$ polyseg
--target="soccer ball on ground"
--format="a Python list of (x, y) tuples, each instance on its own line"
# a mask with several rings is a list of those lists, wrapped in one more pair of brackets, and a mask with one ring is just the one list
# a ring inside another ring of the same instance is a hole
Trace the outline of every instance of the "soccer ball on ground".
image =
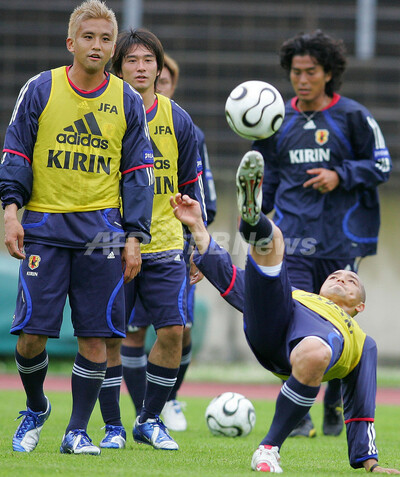
[(275, 87), (268, 83), (261, 81), (252, 80), (242, 83), (232, 90), (226, 102), (225, 109), (225, 113), (228, 124), (235, 133), (244, 138), (251, 140), (258, 140), (267, 138), (273, 135), (280, 127), (283, 121), (285, 114), (285, 107), (284, 102), (280, 93)]
[(206, 410), (205, 415), (207, 425), (212, 434), (217, 436), (238, 437), (243, 437), (248, 435), (254, 427), (256, 420), (256, 416), (254, 406), (246, 397), (241, 394), (233, 392), (225, 392), (214, 398), (209, 404)]

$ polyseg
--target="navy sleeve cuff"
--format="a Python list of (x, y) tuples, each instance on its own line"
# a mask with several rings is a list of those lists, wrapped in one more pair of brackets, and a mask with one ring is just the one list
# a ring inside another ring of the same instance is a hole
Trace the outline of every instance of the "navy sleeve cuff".
[(17, 205), (18, 209), (22, 208), (23, 204), (23, 199), (21, 195), (15, 194), (12, 196), (8, 196), (10, 197), (4, 196), (2, 198), (2, 206), (3, 210), (4, 210), (6, 206), (14, 203)]

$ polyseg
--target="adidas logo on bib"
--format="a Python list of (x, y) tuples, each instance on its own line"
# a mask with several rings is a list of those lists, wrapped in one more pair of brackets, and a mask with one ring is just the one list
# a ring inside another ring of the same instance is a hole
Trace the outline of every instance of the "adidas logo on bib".
[(113, 251), (112, 251), (108, 254), (107, 259), (114, 259), (115, 257), (115, 255)]

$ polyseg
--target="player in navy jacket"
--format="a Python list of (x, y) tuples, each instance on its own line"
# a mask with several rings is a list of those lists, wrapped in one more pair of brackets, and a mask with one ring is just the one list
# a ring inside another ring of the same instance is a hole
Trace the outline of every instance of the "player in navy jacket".
[[(121, 33), (118, 38), (112, 66), (117, 76), (122, 78), (138, 91), (143, 98), (154, 156), (154, 170), (155, 180), (153, 210), (151, 230), (152, 242), (142, 247), (142, 269), (133, 282), (125, 286), (127, 329), (127, 336), (120, 351), (120, 339), (107, 344), (107, 355), (109, 363), (104, 384), (99, 397), (103, 418), (106, 424), (106, 435), (99, 447), (120, 448), (125, 446), (126, 433), (121, 423), (118, 403), (119, 387), (121, 381), (122, 365), (130, 372), (133, 365), (145, 361), (142, 351), (132, 344), (136, 333), (132, 333), (131, 326), (141, 328), (143, 318), (147, 324), (152, 324), (157, 333), (157, 337), (145, 364), (145, 390), (134, 427), (134, 441), (147, 443), (158, 449), (177, 450), (178, 446), (159, 417), (177, 379), (182, 353), (182, 335), (187, 320), (186, 297), (186, 265), (183, 258), (184, 238), (182, 225), (174, 216), (169, 204), (169, 196), (179, 191), (192, 197), (204, 204), (201, 182), (201, 164), (193, 123), (189, 115), (175, 102), (163, 95), (156, 93), (157, 80), (163, 67), (164, 55), (162, 44), (153, 33), (145, 29), (131, 29)], [(147, 313), (139, 316), (136, 307), (137, 297)], [(131, 395), (138, 399), (136, 393), (131, 391), (131, 381), (124, 370), (125, 380)]]
[[(20, 412), (21, 421), (13, 437), (13, 450), (17, 452), (32, 452), (38, 443), (41, 430), (51, 411), (50, 403), (43, 390), (48, 364), (46, 346), (47, 338), (59, 338), (65, 302), (68, 295), (78, 348), (72, 372), (72, 412), (60, 449), (62, 453), (99, 455), (100, 450), (87, 435), (86, 429), (106, 372), (106, 338), (125, 337), (125, 305), (123, 283), (133, 279), (141, 269), (140, 242), (149, 243), (154, 191), (153, 156), (143, 103), (140, 95), (118, 78), (107, 73), (104, 68), (114, 52), (118, 28), (114, 12), (99, 0), (89, 0), (76, 7), (70, 17), (66, 46), (73, 55), (73, 64), (41, 73), (29, 80), (21, 90), (6, 134), (3, 159), (0, 168), (0, 194), (5, 212), (5, 242), (11, 255), (21, 260), (16, 311), (10, 332), (18, 336), (15, 354), (17, 367), (26, 393), (27, 409)], [(20, 224), (17, 209), (26, 207)], [(119, 212), (122, 201), (123, 215)]]
[[(391, 159), (378, 124), (366, 108), (354, 100), (341, 96), (337, 93), (346, 64), (343, 44), (318, 31), (309, 34), (300, 34), (288, 40), (282, 45), (280, 53), (281, 65), (288, 75), (296, 96), (286, 103), (284, 122), (277, 133), (270, 138), (254, 143), (253, 148), (261, 152), (265, 160), (265, 177), (263, 187), (263, 209), (265, 213), (275, 210), (274, 221), (281, 229), (285, 237), (288, 270), (293, 285), (307, 291), (317, 293), (327, 276), (336, 269), (350, 269), (357, 273), (361, 258), (376, 253), (380, 221), (379, 202), (377, 186), (388, 180), (391, 167)], [(324, 435), (338, 435), (343, 428), (339, 381), (329, 383), (324, 400)], [(294, 435), (316, 435), (309, 415), (292, 434)]]
[[(136, 300), (133, 318), (128, 324), (127, 337), (121, 349), (124, 379), (138, 414), (141, 410), (146, 388), (146, 377), (147, 359), (145, 346), (147, 330), (152, 323), (152, 315), (144, 307), (139, 295)], [(192, 354), (192, 335), (191, 331), (194, 318), (194, 305), (195, 285), (190, 285), (189, 271), (190, 265), (190, 257), (193, 247), (190, 242), (190, 234), (185, 234), (184, 256), (187, 272), (186, 300), (187, 308), (187, 321), (183, 332), (182, 355), (177, 378), (162, 411), (162, 420), (169, 430), (176, 431), (184, 431), (188, 427), (181, 402), (176, 398), (191, 360)], [(194, 125), (198, 145), (199, 155), (201, 159), (198, 170), (200, 187), (204, 188), (204, 199), (208, 225), (214, 220), (216, 209), (216, 197), (214, 181), (210, 168), (207, 149), (204, 135), (200, 128)], [(164, 64), (157, 82), (157, 92), (169, 98), (173, 98), (179, 77), (179, 65), (168, 55), (164, 53)], [(174, 128), (179, 137), (184, 137), (184, 130), (188, 128), (185, 123), (179, 120), (179, 115), (174, 111), (181, 109), (172, 101), (173, 112), (176, 116), (174, 120)]]
[(250, 151), (242, 158), (237, 176), (239, 210), (242, 216), (240, 231), (244, 240), (250, 244), (245, 271), (233, 266), (228, 252), (216, 244), (209, 235), (203, 223), (199, 204), (188, 197), (177, 194), (170, 202), (176, 216), (191, 229), (197, 248), (195, 263), (226, 300), (243, 312), (244, 330), (248, 344), (262, 366), (286, 380), (277, 398), (274, 418), (267, 434), (253, 454), (251, 468), (262, 472), (281, 473), (279, 450), (291, 431), (312, 405), (323, 381), (339, 377), (342, 383), (350, 466), (364, 469), (369, 472), (399, 474), (398, 470), (381, 467), (378, 463), (374, 424), (375, 410), (377, 352), (375, 341), (363, 332), (353, 317), (364, 310), (365, 290), (357, 274), (349, 270), (337, 270), (329, 275), (318, 295), (292, 288), (286, 266), (283, 235), (276, 225), (261, 213), (261, 186), (264, 164), (259, 152)]

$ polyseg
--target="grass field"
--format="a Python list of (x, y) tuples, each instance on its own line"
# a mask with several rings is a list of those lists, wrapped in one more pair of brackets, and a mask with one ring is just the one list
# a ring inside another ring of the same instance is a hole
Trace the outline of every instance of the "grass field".
[[(134, 418), (132, 405), (127, 395), (121, 395), (122, 420), (128, 432), (127, 448), (123, 450), (103, 450), (100, 456), (60, 455), (59, 450), (60, 442), (70, 414), (71, 398), (70, 393), (56, 392), (47, 393), (52, 405), (52, 414), (43, 429), (38, 447), (31, 454), (13, 453), (11, 445), (11, 439), (19, 421), (15, 422), (19, 410), (25, 408), (23, 391), (0, 391), (1, 432), (0, 437), (0, 477), (24, 476), (28, 477), (59, 476), (99, 477), (136, 476), (145, 477), (160, 476), (188, 477), (192, 476), (211, 477), (254, 475), (250, 468), (251, 456), (268, 429), (274, 408), (274, 402), (253, 400), (256, 411), (257, 420), (255, 428), (249, 436), (242, 438), (213, 437), (207, 429), (204, 418), (204, 411), (210, 399), (200, 398), (181, 398), (187, 402), (186, 416), (189, 424), (187, 432), (172, 433), (180, 446), (179, 452), (157, 451), (150, 447), (133, 443), (131, 431)], [(282, 464), (285, 474), (292, 476), (322, 475), (326, 476), (361, 475), (364, 469), (352, 470), (348, 464), (345, 434), (337, 438), (321, 436), (322, 405), (317, 403), (313, 408), (312, 412), (318, 435), (316, 439), (294, 438), (286, 441), (281, 451)], [(376, 416), (377, 444), (380, 451), (381, 465), (400, 468), (399, 443), (400, 406), (378, 406)], [(97, 405), (89, 425), (88, 432), (96, 445), (104, 435), (103, 424)]]

